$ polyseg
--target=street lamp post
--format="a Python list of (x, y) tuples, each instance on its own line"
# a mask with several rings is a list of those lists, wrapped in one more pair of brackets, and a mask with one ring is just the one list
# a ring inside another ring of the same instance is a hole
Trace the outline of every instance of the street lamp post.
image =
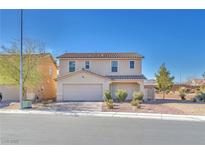
[(20, 89), (20, 109), (23, 109), (23, 11), (21, 8), (21, 14), (20, 12), (21, 20), (20, 24), (21, 26), (20, 31), (21, 31), (20, 46), (20, 87), (19, 85)]

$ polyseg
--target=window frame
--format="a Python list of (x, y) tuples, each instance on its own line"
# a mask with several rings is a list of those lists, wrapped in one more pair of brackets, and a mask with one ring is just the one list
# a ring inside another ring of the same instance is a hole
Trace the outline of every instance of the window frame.
[[(117, 60), (111, 60), (111, 72), (113, 73), (117, 73), (119, 69), (119, 61)], [(116, 69), (117, 67), (116, 71), (113, 71), (113, 65), (112, 67), (113, 62), (117, 62), (117, 66)]]
[[(135, 64), (136, 66), (135, 62), (136, 64), (135, 60), (130, 60), (129, 63), (129, 68), (131, 69), (135, 69)], [(134, 62), (134, 64), (133, 68), (131, 68), (131, 62)]]
[[(85, 67), (83, 67), (87, 70), (91, 69), (90, 68), (90, 61), (85, 61), (85, 64), (84, 62)], [(86, 68), (87, 64), (86, 66), (86, 62), (88, 62), (88, 68)]]
[[(76, 70), (76, 62), (74, 61), (69, 61), (68, 64), (69, 66), (68, 71), (71, 72), (75, 72)], [(74, 64), (74, 70), (71, 71), (70, 67), (71, 69), (70, 63), (73, 62)]]

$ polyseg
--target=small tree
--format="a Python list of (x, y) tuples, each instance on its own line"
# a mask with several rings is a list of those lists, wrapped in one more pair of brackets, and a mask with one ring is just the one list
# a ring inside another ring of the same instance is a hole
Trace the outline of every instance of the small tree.
[[(42, 78), (38, 70), (37, 66), (40, 58), (42, 54), (42, 47), (39, 42), (34, 41), (29, 39), (25, 39), (23, 45), (24, 43), (23, 50), (24, 48), (23, 57), (23, 94), (24, 100), (26, 97), (26, 91), (27, 89), (36, 87), (39, 82), (40, 82)], [(6, 85), (11, 84), (17, 87), (21, 86), (20, 85), (20, 56), (19, 41), (16, 41), (12, 42), (10, 47), (0, 47), (2, 48), (2, 52), (0, 54), (0, 84), (2, 84)]]
[(155, 74), (156, 79), (157, 83), (156, 89), (160, 92), (162, 92), (163, 96), (163, 99), (165, 99), (165, 94), (171, 91), (172, 87), (174, 83), (173, 84), (174, 77), (170, 75), (170, 73), (166, 67), (165, 68), (165, 64), (162, 64), (160, 67), (160, 68), (157, 74)]
[(188, 90), (186, 87), (181, 87), (179, 90), (179, 96), (180, 96), (182, 100), (186, 100), (186, 97)]
[(108, 89), (106, 92), (105, 90), (104, 97), (104, 101), (112, 100), (112, 95), (110, 91)]
[(110, 91), (105, 91), (104, 96), (104, 100), (106, 105), (108, 109), (113, 109), (114, 106), (112, 96)]

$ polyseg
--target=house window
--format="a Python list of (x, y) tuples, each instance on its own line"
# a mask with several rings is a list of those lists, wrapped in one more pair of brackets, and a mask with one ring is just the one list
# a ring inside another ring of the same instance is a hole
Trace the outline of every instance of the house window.
[(89, 69), (90, 67), (90, 62), (89, 61), (85, 61), (85, 69)]
[(111, 71), (114, 72), (118, 72), (118, 61), (112, 61), (111, 64)]
[(135, 65), (135, 61), (130, 61), (130, 69), (134, 69)]
[(49, 70), (49, 74), (52, 78), (52, 67), (50, 65)]
[(74, 72), (75, 70), (75, 61), (69, 61), (69, 72)]

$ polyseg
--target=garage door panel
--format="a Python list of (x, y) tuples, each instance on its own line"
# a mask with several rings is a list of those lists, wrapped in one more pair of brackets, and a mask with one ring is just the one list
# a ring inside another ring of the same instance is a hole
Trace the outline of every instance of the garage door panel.
[(102, 84), (64, 84), (63, 87), (63, 100), (78, 101), (89, 101), (102, 100)]
[(13, 86), (0, 85), (0, 93), (1, 93), (3, 97), (3, 101), (13, 100), (17, 101), (15, 100), (19, 100), (19, 89), (17, 87)]

